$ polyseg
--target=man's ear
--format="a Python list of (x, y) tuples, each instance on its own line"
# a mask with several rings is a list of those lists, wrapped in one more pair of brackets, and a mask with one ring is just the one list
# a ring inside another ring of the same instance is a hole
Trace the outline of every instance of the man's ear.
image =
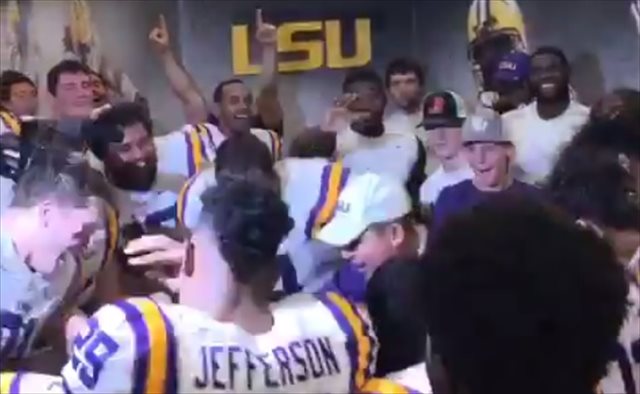
[(394, 248), (397, 248), (404, 242), (407, 235), (405, 230), (401, 224), (397, 223), (391, 223), (389, 230), (391, 238), (391, 243)]

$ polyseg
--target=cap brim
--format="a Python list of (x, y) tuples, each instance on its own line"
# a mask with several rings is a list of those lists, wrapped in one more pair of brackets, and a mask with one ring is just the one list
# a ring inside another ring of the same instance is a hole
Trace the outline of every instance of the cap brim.
[(428, 131), (428, 130), (432, 130), (437, 128), (448, 127), (460, 127), (464, 124), (464, 119), (456, 118), (452, 119), (444, 118), (425, 118), (416, 128), (423, 128)]
[(319, 231), (315, 238), (327, 244), (337, 247), (342, 247), (347, 245), (360, 236), (366, 229), (367, 225), (363, 223), (357, 223), (348, 219), (343, 216), (335, 217)]

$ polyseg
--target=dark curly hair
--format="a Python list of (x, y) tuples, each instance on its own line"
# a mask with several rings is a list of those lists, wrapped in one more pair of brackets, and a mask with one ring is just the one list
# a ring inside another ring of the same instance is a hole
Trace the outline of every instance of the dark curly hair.
[(229, 265), (237, 282), (250, 285), (259, 276), (267, 272), (277, 271), (276, 254), (279, 246), (294, 225), (288, 214), (288, 208), (271, 185), (270, 180), (259, 181), (255, 179), (229, 178), (222, 177), (217, 179), (217, 185), (205, 191), (202, 198), (203, 204), (202, 222), (217, 236), (221, 254)]
[(575, 218), (587, 219), (601, 225), (618, 229), (640, 229), (640, 204), (638, 199), (634, 176), (624, 162), (633, 159), (640, 160), (640, 134), (619, 120), (590, 121), (573, 139), (560, 155), (547, 181), (546, 189), (552, 200), (559, 206)]
[(472, 393), (538, 393), (552, 391), (560, 393), (591, 393), (605, 373), (611, 350), (615, 346), (618, 333), (626, 315), (628, 287), (623, 267), (618, 263), (611, 246), (592, 231), (577, 226), (563, 214), (549, 207), (511, 197), (492, 199), (473, 208), (468, 214), (455, 217), (445, 225), (426, 256), (425, 273), (425, 295), (427, 324), (433, 344), (454, 384)]
[(378, 73), (374, 70), (370, 68), (359, 68), (348, 71), (345, 77), (342, 84), (342, 91), (347, 93), (352, 85), (359, 82), (363, 82), (370, 83), (376, 87), (380, 92), (384, 92), (384, 84), (382, 79)]

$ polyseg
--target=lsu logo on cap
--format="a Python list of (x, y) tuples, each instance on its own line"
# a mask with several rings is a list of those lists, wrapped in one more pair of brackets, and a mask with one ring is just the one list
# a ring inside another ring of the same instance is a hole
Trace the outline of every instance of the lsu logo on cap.
[(445, 102), (444, 98), (437, 96), (439, 97), (435, 97), (432, 103), (430, 108), (428, 110), (428, 114), (433, 115), (442, 114), (444, 111)]
[(471, 119), (471, 124), (474, 130), (478, 131), (483, 132), (485, 131), (488, 125), (488, 121), (485, 119), (479, 116), (472, 116)]
[(501, 70), (507, 70), (514, 71), (518, 68), (517, 67), (516, 63), (509, 61), (501, 61), (498, 68)]
[(337, 204), (337, 211), (343, 213), (348, 214), (350, 210), (350, 203), (345, 201), (339, 200)]

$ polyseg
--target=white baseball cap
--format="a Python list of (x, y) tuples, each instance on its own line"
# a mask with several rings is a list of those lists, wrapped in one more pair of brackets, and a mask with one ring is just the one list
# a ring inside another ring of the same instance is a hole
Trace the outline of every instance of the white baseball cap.
[(404, 185), (392, 178), (370, 173), (366, 173), (350, 179), (340, 195), (334, 216), (319, 232), (316, 237), (318, 240), (337, 247), (345, 246), (360, 236), (372, 224), (390, 221), (403, 217), (411, 211), (410, 199)]

